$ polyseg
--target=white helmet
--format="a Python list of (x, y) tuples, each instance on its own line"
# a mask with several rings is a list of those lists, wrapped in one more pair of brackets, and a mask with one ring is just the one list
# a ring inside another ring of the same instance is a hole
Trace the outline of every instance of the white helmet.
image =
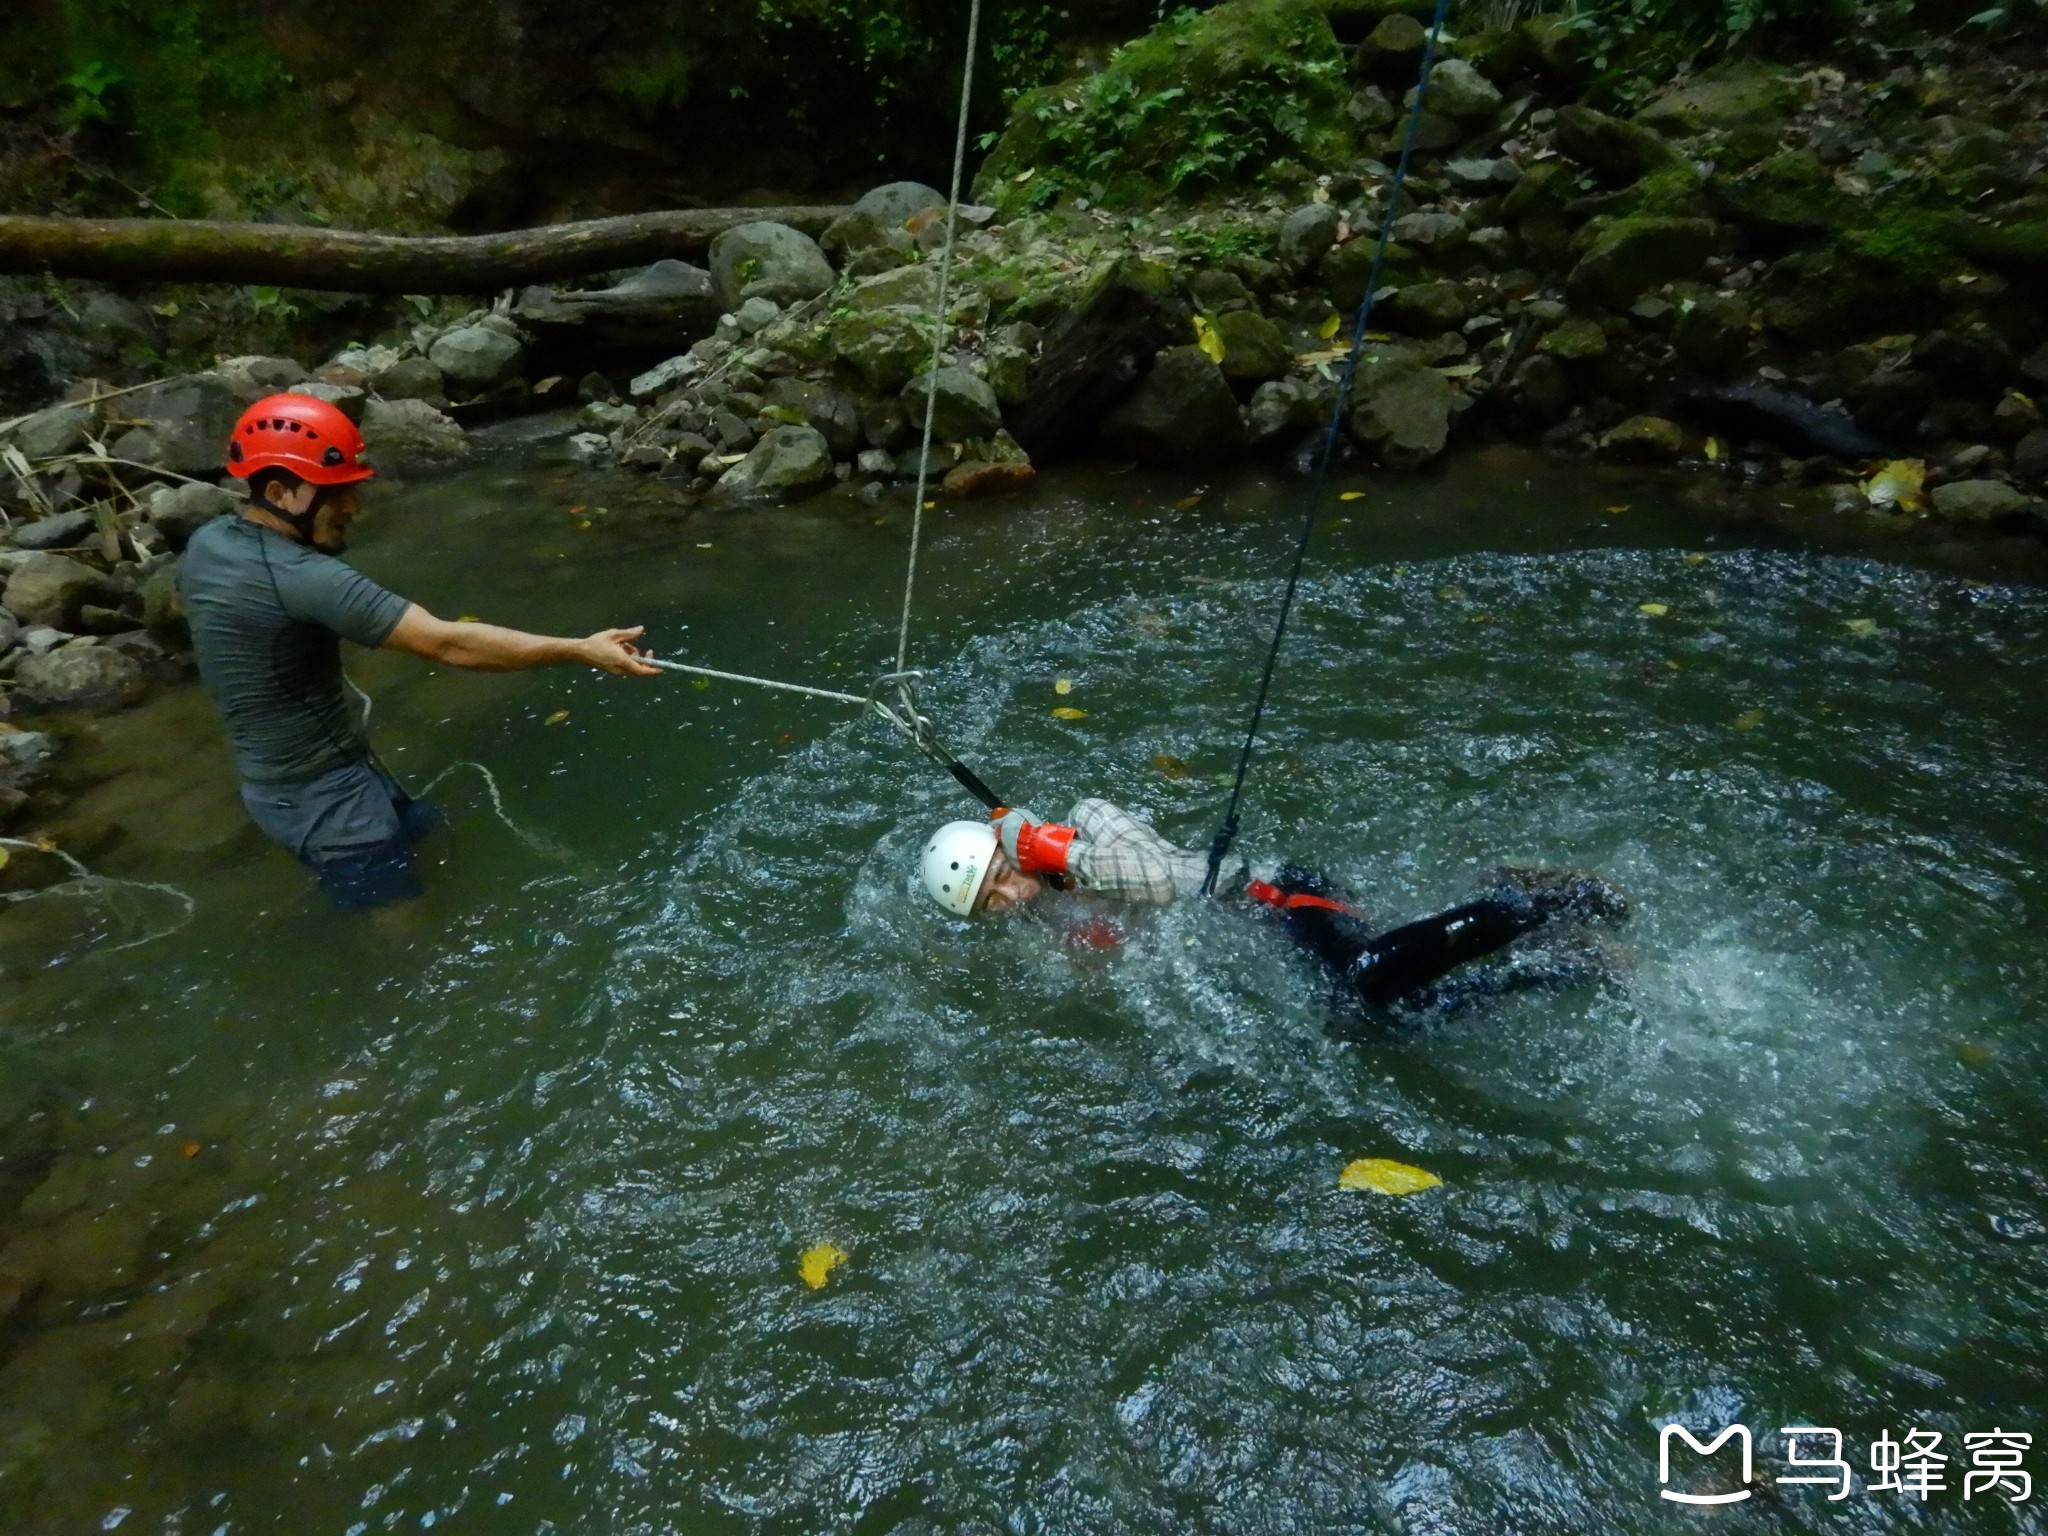
[(920, 873), (925, 889), (935, 902), (956, 916), (967, 917), (973, 913), (977, 897), (993, 864), (999, 836), (988, 822), (953, 821), (938, 829), (929, 840), (920, 858)]

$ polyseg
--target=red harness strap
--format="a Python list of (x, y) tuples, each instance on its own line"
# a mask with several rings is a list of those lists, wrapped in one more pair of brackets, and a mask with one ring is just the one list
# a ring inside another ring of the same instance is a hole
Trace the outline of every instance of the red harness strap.
[(1286, 893), (1270, 883), (1253, 879), (1246, 887), (1246, 893), (1255, 900), (1282, 910), (1291, 910), (1304, 907), (1324, 909), (1363, 919), (1365, 915), (1356, 908), (1338, 900), (1307, 893)]

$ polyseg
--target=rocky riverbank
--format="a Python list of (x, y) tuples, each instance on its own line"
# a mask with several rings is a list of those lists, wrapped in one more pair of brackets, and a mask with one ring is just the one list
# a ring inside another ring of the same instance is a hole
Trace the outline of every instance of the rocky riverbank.
[[(1550, 16), (1451, 40), (1430, 73), (1410, 173), (1395, 203), (1392, 174), (1426, 40), (1411, 5), (1234, 0), (1166, 22), (1091, 74), (1020, 97), (961, 211), (939, 367), (930, 367), (947, 221), (940, 193), (912, 181), (876, 187), (817, 239), (779, 224), (747, 223), (718, 238), (705, 268), (668, 260), (579, 289), (525, 289), (474, 311), (396, 325), (322, 359), (246, 356), (124, 389), (82, 376), (53, 404), (0, 425), (0, 714), (121, 706), (182, 666), (174, 562), (195, 526), (233, 506), (219, 479), (218, 446), (243, 405), (278, 388), (318, 393), (358, 418), (379, 466), (418, 473), (467, 454), (465, 423), (531, 408), (577, 412), (568, 449), (584, 463), (637, 469), (678, 503), (739, 507), (849, 483), (870, 503), (907, 493), (927, 412), (935, 430), (931, 482), (947, 497), (999, 493), (1051, 458), (1097, 452), (1182, 466), (1301, 452), (1333, 410), (1354, 311), (1382, 260), (1341, 451), (1394, 471), (1417, 471), (1459, 441), (1534, 437), (1555, 453), (1826, 488), (1846, 518), (2048, 529), (2048, 429), (2029, 392), (2048, 381), (2048, 314), (2032, 284), (2048, 255), (2048, 132), (2027, 51), (1859, 39), (1819, 65), (1739, 60), (1669, 82), (1624, 116), (1583, 55), (1583, 37)], [(0, 818), (22, 819), (53, 752), (47, 735), (0, 729)]]

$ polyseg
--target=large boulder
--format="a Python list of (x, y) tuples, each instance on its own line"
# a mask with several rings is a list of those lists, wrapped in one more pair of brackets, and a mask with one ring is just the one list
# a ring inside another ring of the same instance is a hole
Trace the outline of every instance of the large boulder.
[(1102, 422), (1102, 437), (1112, 448), (1150, 461), (1173, 465), (1212, 462), (1238, 452), (1245, 444), (1244, 423), (1235, 397), (1221, 369), (1198, 346), (1181, 346), (1160, 352), (1152, 370), (1129, 397)]
[(72, 453), (83, 447), (94, 418), (94, 408), (80, 403), (67, 403), (52, 406), (30, 415), (0, 436), (0, 442), (17, 448), (31, 461)]
[[(722, 310), (709, 271), (673, 258), (657, 261), (612, 287), (577, 292), (529, 286), (521, 295), (512, 315), (532, 337), (538, 366), (549, 372), (573, 372), (602, 363), (650, 361), (679, 353), (713, 331)], [(379, 392), (391, 398), (396, 392), (379, 387)]]
[(146, 691), (146, 677), (140, 664), (128, 655), (104, 645), (73, 643), (41, 655), (23, 657), (16, 669), (16, 686), (31, 702), (48, 707), (77, 707), (98, 711), (111, 710), (139, 702)]
[(105, 607), (118, 605), (122, 595), (100, 572), (65, 555), (37, 552), (19, 563), (9, 576), (0, 601), (27, 629), (42, 626), (73, 632), (80, 627), (81, 611), (88, 604)]
[(871, 189), (856, 200), (849, 211), (852, 215), (871, 215), (887, 229), (901, 230), (913, 216), (929, 208), (943, 208), (947, 201), (945, 194), (925, 184), (907, 180), (888, 183)]
[(1448, 279), (1405, 285), (1384, 295), (1376, 304), (1373, 318), (1391, 329), (1414, 335), (1433, 336), (1459, 327), (1474, 313), (1473, 298), (1463, 285)]
[(785, 306), (815, 297), (830, 289), (835, 279), (832, 267), (817, 242), (793, 227), (770, 221), (753, 221), (728, 228), (713, 241), (710, 251), (711, 277), (720, 309), (732, 311), (750, 297), (763, 296)]
[(495, 327), (472, 323), (455, 327), (436, 337), (428, 351), (428, 358), (447, 380), (475, 391), (487, 389), (519, 373), (525, 351), (520, 341)]
[(807, 426), (781, 426), (763, 435), (741, 461), (727, 470), (715, 484), (714, 493), (720, 500), (747, 500), (799, 494), (821, 488), (835, 478), (832, 452), (823, 434)]
[[(1503, 104), (1502, 93), (1470, 63), (1462, 59), (1453, 58), (1436, 62), (1429, 75), (1426, 104), (1428, 109), (1460, 122), (1471, 122), (1491, 117)], [(1412, 110), (1418, 93), (1412, 88), (1404, 103)]]
[(829, 385), (785, 377), (770, 384), (765, 395), (767, 405), (776, 410), (792, 412), (801, 418), (801, 423), (818, 431), (826, 440), (836, 458), (852, 458), (861, 446), (862, 432), (859, 408), (854, 399)]
[(1446, 445), (1452, 416), (1461, 401), (1457, 391), (1441, 374), (1411, 354), (1391, 349), (1363, 363), (1356, 380), (1356, 405), (1349, 423), (1354, 436), (1374, 449), (1382, 462), (1392, 467), (1416, 467), (1440, 455)]
[(1427, 31), (1422, 22), (1412, 15), (1397, 13), (1382, 18), (1361, 42), (1351, 58), (1351, 70), (1357, 77), (1390, 86), (1414, 81), (1426, 43)]
[(239, 498), (219, 486), (200, 483), (187, 483), (157, 490), (147, 504), (146, 513), (151, 525), (174, 551), (182, 551), (194, 533), (213, 518), (238, 512), (242, 504)]
[(1707, 219), (1641, 217), (1593, 221), (1580, 236), (1581, 256), (1567, 279), (1568, 290), (1579, 302), (1607, 304), (1618, 309), (1665, 283), (1697, 278), (1715, 252), (1719, 226)]
[(1618, 119), (1574, 103), (1558, 109), (1555, 121), (1555, 139), (1561, 152), (1617, 186), (1632, 183), (1649, 173), (1682, 162), (1678, 150), (1652, 128)]
[(424, 401), (415, 399), (389, 400), (370, 400), (364, 411), (361, 427), (367, 455), (379, 468), (389, 469), (445, 463), (467, 455), (468, 439), (458, 423)]
[(1226, 378), (1238, 384), (1256, 384), (1280, 378), (1289, 372), (1293, 362), (1293, 351), (1278, 326), (1252, 309), (1229, 310), (1213, 317), (1214, 333), (1224, 349), (1220, 366)]
[(1342, 224), (1341, 214), (1334, 203), (1310, 203), (1290, 213), (1282, 222), (1277, 236), (1277, 252), (1280, 260), (1296, 272), (1309, 271), (1334, 244)]
[(412, 353), (380, 368), (370, 376), (370, 390), (383, 399), (420, 399), (439, 406), (446, 403), (446, 382), (439, 368), (427, 357)]
[(933, 412), (933, 432), (935, 441), (952, 442), (991, 437), (1002, 425), (1001, 407), (989, 383), (963, 366), (949, 365), (913, 378), (901, 391), (900, 402), (914, 433), (921, 433), (929, 401)]
[(224, 463), (226, 444), (247, 401), (220, 375), (205, 373), (172, 378), (124, 398), (122, 414), (138, 421), (110, 444), (113, 456), (178, 474), (200, 475), (219, 471)]
[(1682, 136), (1711, 131), (1774, 126), (1801, 105), (1810, 88), (1782, 67), (1738, 59), (1666, 88), (1636, 116), (1637, 123), (1662, 133)]
[(929, 323), (911, 310), (883, 308), (871, 310), (855, 310), (836, 316), (829, 326), (829, 343), (832, 354), (859, 377), (864, 387), (875, 394), (897, 392), (930, 358), (932, 346)]
[(1936, 487), (1931, 493), (1932, 510), (1937, 517), (1953, 522), (1988, 522), (2013, 515), (2029, 504), (2030, 498), (2015, 488), (2000, 481), (1988, 479), (1960, 480)]

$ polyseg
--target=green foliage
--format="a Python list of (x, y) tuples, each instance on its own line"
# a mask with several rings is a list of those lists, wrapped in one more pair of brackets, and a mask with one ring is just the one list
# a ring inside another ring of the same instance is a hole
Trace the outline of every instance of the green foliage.
[(1954, 274), (1963, 264), (1953, 247), (1951, 217), (1935, 209), (1902, 204), (1885, 209), (1872, 223), (1844, 231), (1839, 242), (1854, 255), (1915, 283), (1931, 286)]
[(1596, 73), (1608, 76), (1603, 94), (1625, 104), (1636, 102), (1672, 72), (1766, 33), (1825, 33), (1844, 24), (1854, 11), (1854, 0), (1671, 0), (1568, 0), (1567, 24), (1586, 33), (1588, 60)]
[(1180, 9), (1148, 34), (1117, 50), (1103, 69), (1084, 78), (1031, 91), (1019, 99), (976, 188), (978, 197), (1012, 209), (1043, 207), (1072, 194), (1110, 205), (1141, 205), (1172, 194), (1222, 186), (1285, 157), (1313, 164), (1334, 162), (1350, 150), (1350, 133), (1344, 116), (1344, 62), (1322, 8), (1306, 0), (1229, 0), (1208, 12)]

